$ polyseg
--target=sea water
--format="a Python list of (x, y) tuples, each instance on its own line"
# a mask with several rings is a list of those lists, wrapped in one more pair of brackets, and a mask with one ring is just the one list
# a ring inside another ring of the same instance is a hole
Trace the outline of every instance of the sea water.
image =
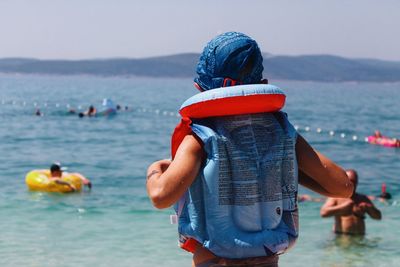
[[(0, 266), (36, 266), (40, 267), (85, 266), (190, 266), (191, 256), (177, 247), (176, 225), (171, 225), (169, 219), (172, 209), (156, 210), (149, 201), (145, 187), (147, 165), (156, 160), (170, 157), (170, 136), (179, 119), (177, 112), (181, 103), (196, 92), (190, 79), (164, 79), (125, 77), (49, 76), (9, 75), (2, 74), (0, 81)], [(377, 222), (367, 217), (367, 235), (361, 239), (331, 234), (333, 218), (322, 219), (319, 215), (321, 202), (300, 202), (300, 236), (295, 247), (280, 257), (280, 266), (398, 266), (400, 261), (400, 172), (400, 150), (371, 145), (363, 140), (377, 128), (385, 135), (400, 137), (400, 84), (358, 83), (327, 83), (278, 81), (274, 84), (283, 88), (287, 94), (286, 113), (299, 132), (317, 149), (345, 168), (355, 168), (359, 173), (359, 192), (371, 195), (379, 195), (381, 183), (385, 183), (394, 200), (387, 203), (373, 202), (382, 211), (383, 219)], [(53, 161), (59, 161), (72, 171), (82, 173), (93, 182), (93, 190), (79, 193), (65, 194), (30, 192), (25, 185), (25, 174), (31, 170), (48, 168)], [(67, 114), (70, 108), (82, 113), (90, 104), (100, 107), (103, 98), (110, 98), (124, 109), (112, 117), (79, 118), (76, 114)], [(38, 107), (44, 116), (33, 115)], [(301, 193), (316, 195), (300, 187)]]

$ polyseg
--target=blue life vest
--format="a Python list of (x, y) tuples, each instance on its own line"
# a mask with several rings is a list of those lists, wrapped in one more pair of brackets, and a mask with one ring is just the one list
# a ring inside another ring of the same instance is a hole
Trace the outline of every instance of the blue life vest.
[[(248, 114), (205, 118), (192, 120), (191, 129), (202, 141), (207, 158), (197, 177), (185, 195), (175, 207), (178, 214), (178, 230), (182, 241), (189, 239), (195, 239), (217, 256), (233, 259), (266, 256), (282, 253), (293, 245), (298, 235), (298, 212), (297, 208), (298, 170), (295, 151), (297, 134), (284, 112), (264, 113), (253, 113), (249, 110)], [(243, 85), (212, 90), (214, 94), (228, 95), (238, 90), (243, 90)], [(260, 87), (277, 91), (276, 87), (268, 85), (246, 86), (245, 91), (260, 92)], [(189, 102), (194, 103), (192, 98)]]

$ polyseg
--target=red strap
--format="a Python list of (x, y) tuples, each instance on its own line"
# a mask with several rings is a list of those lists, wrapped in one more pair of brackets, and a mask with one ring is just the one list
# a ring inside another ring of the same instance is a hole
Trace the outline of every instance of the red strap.
[(188, 135), (192, 133), (192, 131), (190, 126), (192, 122), (188, 117), (183, 117), (180, 122), (176, 127), (172, 136), (171, 145), (171, 151), (172, 159), (173, 159), (179, 146), (187, 134)]
[(198, 242), (194, 239), (189, 238), (185, 243), (181, 245), (181, 248), (189, 252), (193, 253), (195, 252), (197, 247), (199, 244), (199, 242)]
[(222, 87), (227, 87), (231, 86), (240, 85), (242, 84), (242, 82), (235, 80), (234, 80), (230, 78), (224, 78)]

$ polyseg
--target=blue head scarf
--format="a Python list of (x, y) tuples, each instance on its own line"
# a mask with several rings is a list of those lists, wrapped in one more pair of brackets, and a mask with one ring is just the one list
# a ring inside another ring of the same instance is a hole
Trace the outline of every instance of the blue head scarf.
[(262, 63), (263, 60), (261, 52), (255, 40), (242, 33), (236, 32), (227, 32), (216, 37), (209, 42), (204, 49), (200, 57), (197, 67), (197, 72), (198, 76), (193, 80), (204, 90), (208, 90), (225, 86), (224, 85), (224, 79), (228, 78), (233, 80), (239, 84), (249, 84), (260, 83), (262, 79), (263, 66)]

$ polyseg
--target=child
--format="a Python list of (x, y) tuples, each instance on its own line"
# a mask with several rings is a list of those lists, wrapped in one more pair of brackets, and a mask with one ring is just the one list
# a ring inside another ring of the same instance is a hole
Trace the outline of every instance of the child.
[[(173, 160), (166, 159), (155, 162), (149, 166), (147, 174), (147, 191), (154, 206), (158, 208), (166, 208), (178, 202), (176, 206), (179, 224), (180, 241), (183, 248), (193, 253), (193, 266), (223, 266), (239, 264), (241, 266), (278, 266), (278, 256), (294, 244), (298, 234), (297, 182), (325, 196), (348, 198), (353, 194), (353, 187), (344, 170), (320, 153), (314, 150), (295, 130), (288, 120), (286, 114), (281, 112), (254, 113), (252, 105), (237, 104), (244, 107), (241, 114), (229, 115), (229, 110), (221, 109), (228, 115), (199, 119), (191, 121), (186, 118), (183, 122), (189, 122), (190, 129), (178, 145)], [(254, 94), (264, 90), (273, 89), (262, 76), (263, 69), (261, 52), (256, 42), (246, 35), (236, 32), (227, 32), (216, 37), (207, 44), (200, 58), (197, 68), (198, 76), (195, 80), (195, 86), (201, 91), (224, 92), (228, 93), (236, 89), (254, 90)], [(235, 85), (247, 85), (241, 87)]]

